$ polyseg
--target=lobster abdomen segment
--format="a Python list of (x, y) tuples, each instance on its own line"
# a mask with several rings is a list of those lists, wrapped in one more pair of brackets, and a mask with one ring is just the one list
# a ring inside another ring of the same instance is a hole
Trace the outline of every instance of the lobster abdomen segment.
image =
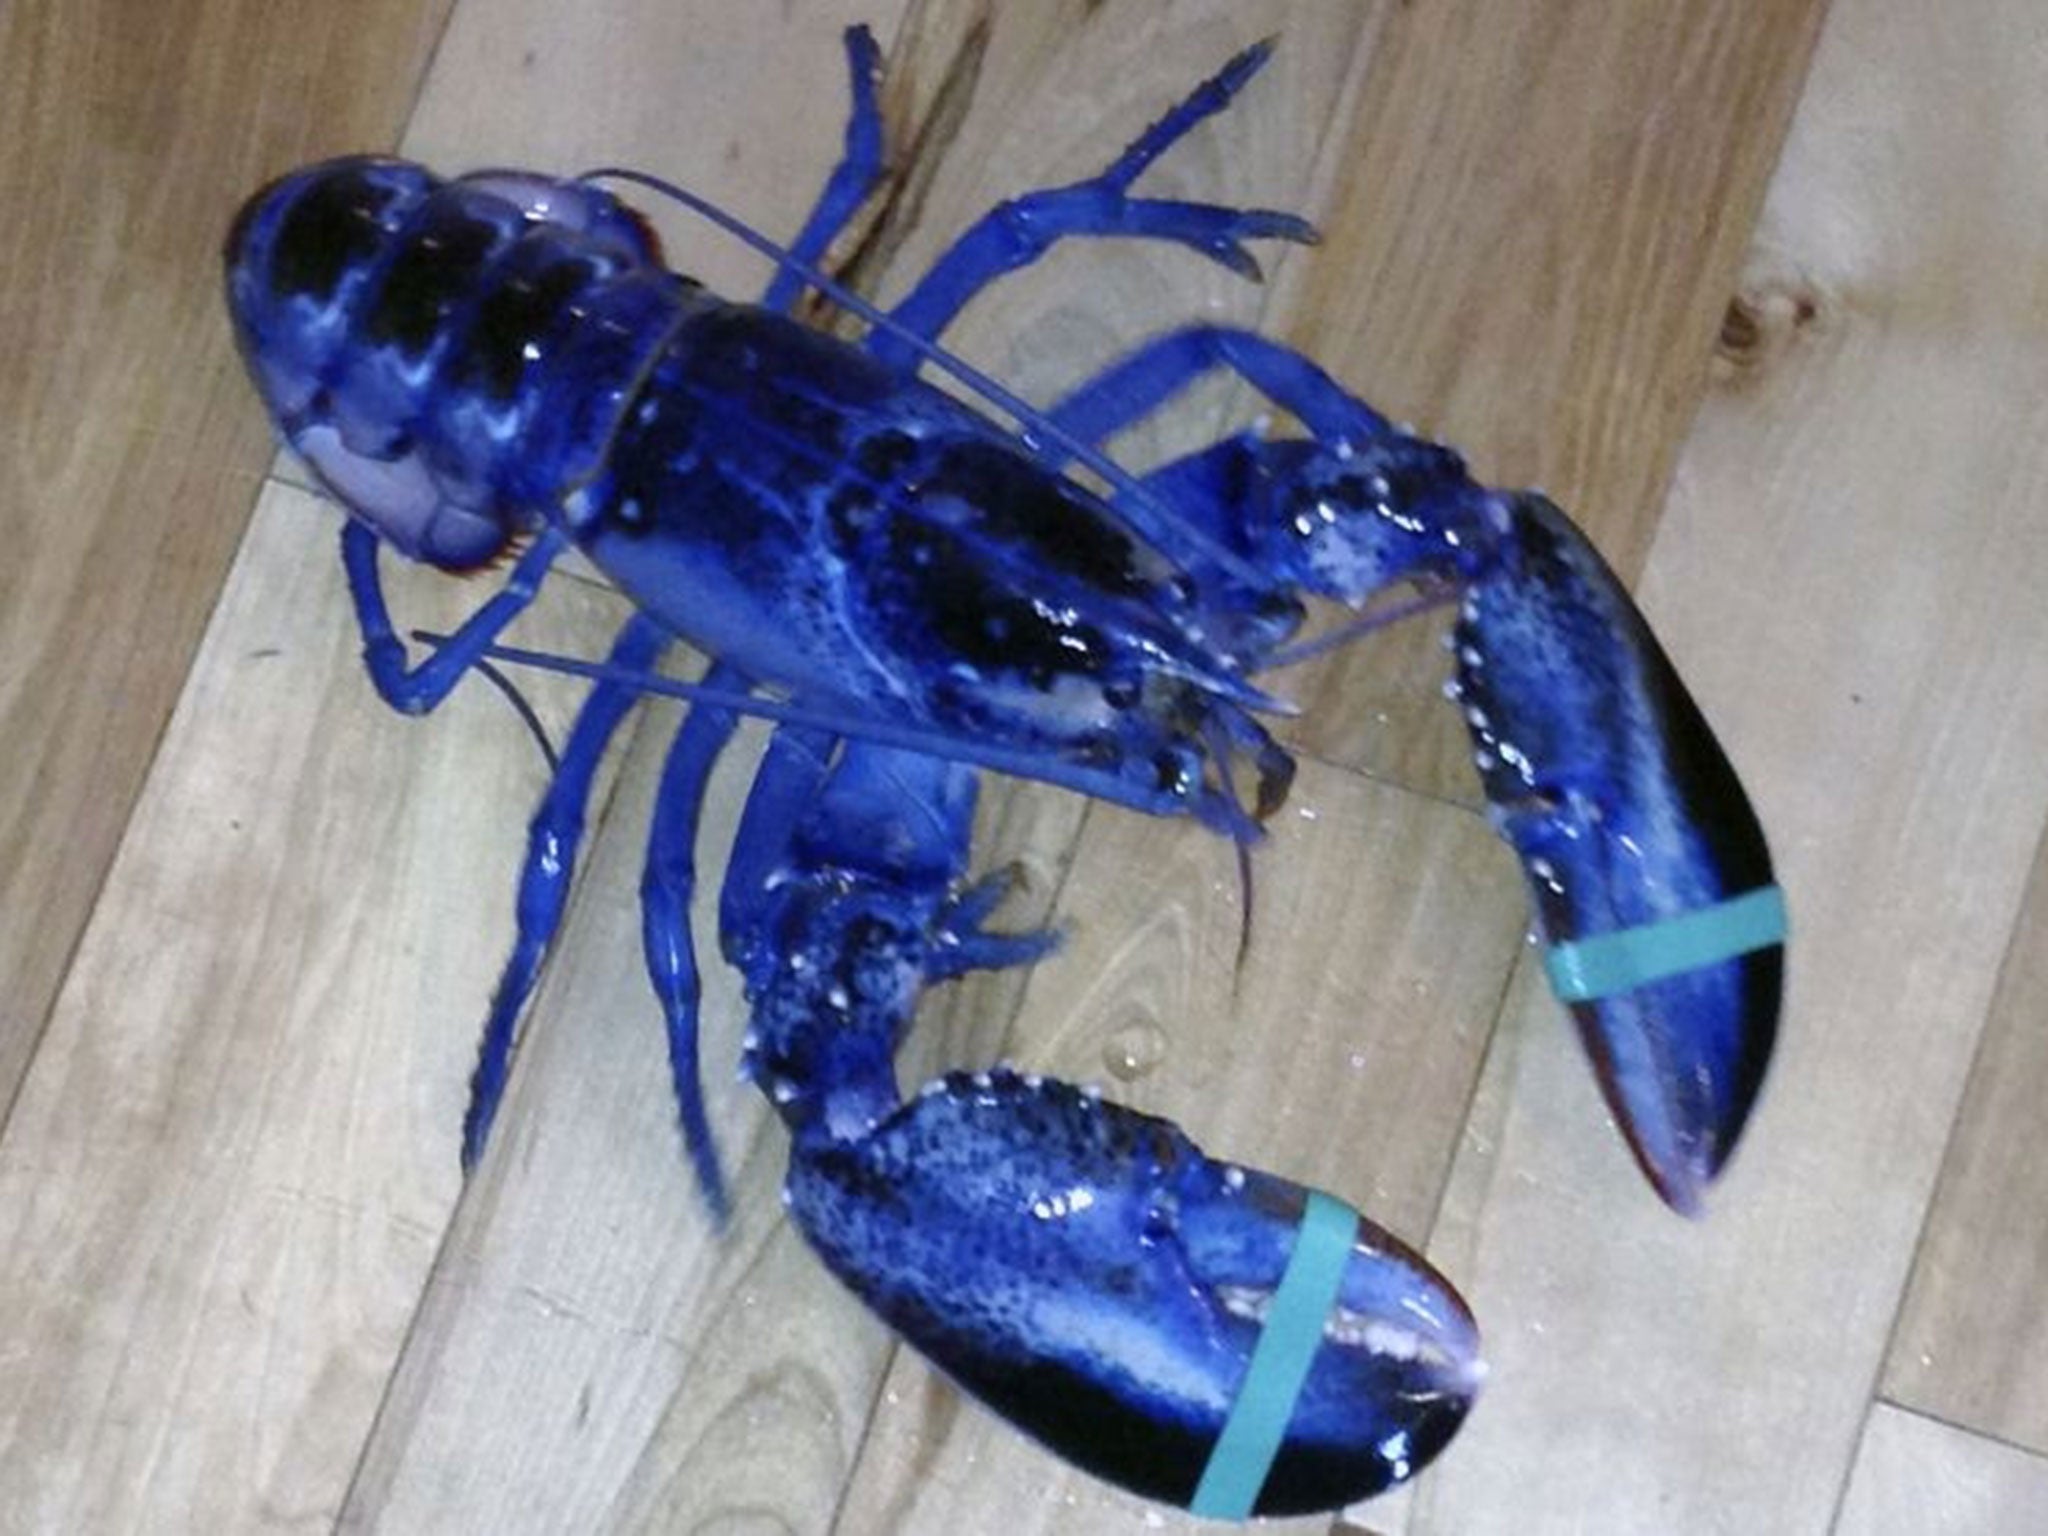
[(356, 155), (311, 166), (280, 179), (251, 198), (233, 224), (225, 248), (227, 292), (242, 354), (284, 436), (356, 515), (409, 556), (457, 568), (487, 560), (598, 467), (628, 400), (669, 330), (693, 302), (694, 285), (662, 268), (651, 239), (615, 199), (595, 187), (502, 171), (445, 180), (409, 162)]

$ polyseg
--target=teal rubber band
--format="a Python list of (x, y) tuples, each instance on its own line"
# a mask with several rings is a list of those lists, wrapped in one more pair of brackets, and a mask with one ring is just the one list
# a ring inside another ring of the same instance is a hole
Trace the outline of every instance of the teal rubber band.
[(1555, 996), (1567, 1003), (1592, 1001), (1632, 991), (1644, 985), (1783, 942), (1787, 933), (1787, 914), (1782, 890), (1773, 884), (1667, 920), (1553, 945), (1546, 952), (1545, 964)]
[(1355, 1211), (1330, 1195), (1309, 1190), (1299, 1231), (1238, 1392), (1188, 1507), (1203, 1518), (1234, 1520), (1248, 1519), (1281, 1445), (1337, 1295), (1359, 1219)]

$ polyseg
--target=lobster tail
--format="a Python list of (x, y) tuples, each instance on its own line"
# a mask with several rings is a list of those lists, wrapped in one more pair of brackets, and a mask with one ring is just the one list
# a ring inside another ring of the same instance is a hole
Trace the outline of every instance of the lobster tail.
[(452, 569), (482, 564), (596, 470), (660, 343), (689, 303), (690, 284), (661, 268), (651, 240), (606, 192), (578, 183), (500, 172), (445, 181), (408, 162), (359, 155), (308, 167), (262, 189), (239, 212), (224, 247), (229, 305), (243, 355), (282, 433), (341, 501), (406, 555)]

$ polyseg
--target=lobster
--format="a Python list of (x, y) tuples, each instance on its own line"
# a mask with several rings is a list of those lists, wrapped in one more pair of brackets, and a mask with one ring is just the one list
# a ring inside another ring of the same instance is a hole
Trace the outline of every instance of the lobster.
[[(593, 679), (530, 827), (514, 946), (487, 1016), (461, 1145), (465, 1169), (479, 1158), (512, 1061), (518, 1023), (562, 914), (596, 766), (634, 703), (652, 691), (694, 698), (663, 766), (642, 889), (646, 967), (664, 1014), (682, 1141), (715, 1216), (728, 1204), (697, 1078), (698, 969), (688, 930), (698, 813), (711, 766), (747, 713), (778, 721), (742, 817), (719, 897), (720, 943), (753, 1008), (742, 1064), (791, 1134), (785, 1205), (815, 1252), (878, 1315), (981, 1401), (1077, 1464), (1145, 1495), (1228, 1517), (1335, 1508), (1413, 1475), (1454, 1437), (1484, 1374), (1471, 1315), (1447, 1279), (1333, 1196), (1204, 1154), (1176, 1125), (1012, 1069), (949, 1074), (905, 1097), (893, 1061), (924, 988), (972, 970), (1038, 961), (1056, 936), (987, 930), (1005, 882), (966, 880), (977, 769), (1018, 773), (1154, 814), (1192, 816), (1248, 849), (1287, 793), (1294, 762), (1258, 718), (1281, 705), (1253, 679), (1324, 644), (1300, 639), (1313, 598), (1358, 611), (1337, 638), (1455, 600), (1455, 677), (1491, 816), (1528, 873), (1554, 988), (1571, 1010), (1637, 1161), (1670, 1205), (1694, 1212), (1748, 1120), (1775, 1034), (1785, 922), (1762, 833), (1726, 757), (1622, 586), (1577, 528), (1541, 495), (1485, 489), (1451, 450), (1394, 427), (1298, 353), (1243, 330), (1199, 325), (1157, 338), (1039, 411), (936, 345), (976, 292), (1076, 234), (1172, 241), (1256, 277), (1248, 241), (1315, 239), (1292, 214), (1132, 196), (1139, 174), (1256, 75), (1271, 45), (1248, 48), (1168, 112), (1095, 178), (1014, 198), (975, 223), (886, 315), (816, 269), (882, 173), (877, 46), (861, 27), (845, 36), (854, 103), (843, 156), (799, 235), (784, 249), (687, 192), (638, 173), (436, 175), (402, 160), (354, 156), (292, 172), (248, 200), (225, 239), (226, 294), (242, 356), (280, 434), (347, 511), (341, 554), (373, 685), (396, 709), (428, 712), (469, 672), (524, 660)], [(1214, 368), (1233, 369), (1301, 423), (1303, 435), (1242, 433), (1136, 478), (1100, 446)], [(730, 304), (666, 267), (650, 229), (598, 179), (632, 178), (706, 215), (777, 261), (760, 304)], [(602, 663), (531, 655), (498, 640), (573, 545), (637, 605)], [(453, 572), (484, 566), (524, 542), (500, 589), (416, 663), (391, 621), (378, 573), (381, 547)], [(812, 288), (870, 324), (849, 342), (792, 318)], [(699, 685), (674, 684), (653, 669), (677, 638), (714, 658)], [(920, 376), (939, 367), (1020, 424), (1014, 431)], [(1420, 596), (1391, 610), (1367, 605), (1404, 582)]]

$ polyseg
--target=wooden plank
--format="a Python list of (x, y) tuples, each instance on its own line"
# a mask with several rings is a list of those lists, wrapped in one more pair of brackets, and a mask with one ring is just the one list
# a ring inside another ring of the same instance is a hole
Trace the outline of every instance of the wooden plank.
[[(839, 153), (847, 109), (842, 30), (859, 19), (870, 22), (886, 42), (899, 1), (861, 6), (850, 0), (805, 0), (778, 8), (772, 19), (737, 0), (679, 6), (651, 0), (613, 0), (572, 13), (530, 0), (468, 0), (458, 5), (403, 142), (406, 154), (453, 172), (485, 165), (514, 165), (569, 175), (602, 163), (631, 165), (667, 175), (776, 236), (792, 232)], [(662, 231), (670, 264), (723, 293), (747, 296), (764, 286), (769, 265), (729, 237), (647, 195), (632, 197)]]
[(1418, 1530), (1609, 1530), (1821, 1530), (1855, 1444), (2048, 802), (2048, 620), (2035, 589), (2048, 555), (2044, 405), (2048, 382), (2037, 252), (2048, 227), (2038, 10), (1990, 0), (1935, 13), (1883, 0), (1841, 0), (1832, 11), (1741, 288), (1746, 366), (1728, 368), (1685, 450), (1643, 585), (1643, 601), (1746, 775), (1776, 850), (1793, 915), (1791, 987), (1780, 1050), (1757, 1122), (1705, 1224), (1690, 1227), (1657, 1208), (1598, 1125), (1596, 1101), (1550, 1007), (1524, 986), (1512, 1007), (1501, 1122), (1475, 1132), (1434, 1250), (1463, 1277), (1488, 1329), (1495, 1373), (1462, 1444), (1418, 1494)]
[[(703, 1056), (715, 1127), (733, 1170), (736, 1223), (722, 1238), (711, 1230), (680, 1159), (658, 1012), (647, 990), (639, 949), (637, 892), (642, 852), (633, 835), (603, 838), (586, 872), (556, 969), (535, 1009), (491, 1150), (463, 1202), (350, 1497), (345, 1528), (589, 1529), (615, 1496), (685, 1374), (733, 1337), (757, 1342), (772, 1334), (753, 1321), (772, 1307), (779, 1321), (803, 1308), (791, 1304), (780, 1253), (789, 1246), (774, 1193), (782, 1150), (759, 1096), (737, 1089), (723, 1065), (737, 1059), (741, 1008), (729, 969), (708, 963)], [(615, 818), (622, 828), (644, 829), (668, 731), (646, 728), (629, 757)], [(759, 749), (757, 740), (722, 766), (707, 813), (713, 827), (731, 824)], [(744, 1374), (692, 1384), (720, 1405), (743, 1411)], [(700, 954), (715, 956), (715, 932), (700, 923)]]
[(1938, 1421), (1880, 1403), (1873, 1408), (1834, 1530), (1837, 1536), (2030, 1536), (2048, 1527), (2048, 1459)]
[(2041, 1169), (2048, 1164), (2038, 1109), (2048, 1095), (2048, 1042), (2039, 1026), (2048, 1009), (2048, 841), (2036, 855), (2027, 895), (1951, 1142), (1885, 1368), (1883, 1395), (1904, 1406), (2037, 1451), (2048, 1452), (2048, 1326), (2039, 1303), (2048, 1281), (2048, 1200), (2043, 1199)]
[(381, 0), (343, 12), (323, 3), (181, 0), (149, 8), (26, 0), (0, 11), (0, 198), (14, 214), (0, 243), (0, 409), (0, 520), (10, 548), (0, 585), (0, 897), (0, 1106), (11, 1101), (98, 891), (248, 514), (266, 449), (219, 311), (218, 241), (240, 197), (283, 166), (319, 153), (392, 141), (446, 10), (446, 0)]
[[(535, 794), (546, 768), (518, 720), (489, 692), (459, 695), (426, 727), (392, 717), (360, 679), (352, 621), (330, 555), (334, 509), (282, 487), (264, 497), (0, 1147), (0, 1353), (0, 1523), (17, 1530), (250, 1530), (331, 1520), (457, 1194), (456, 1139), (479, 1007), (501, 961), (506, 892), (520, 850), (501, 809)], [(423, 623), (447, 625), (474, 600), (458, 583), (400, 579), (394, 597)], [(553, 645), (595, 618), (596, 596), (571, 585), (532, 642)], [(540, 686), (534, 702), (558, 735), (574, 690)]]

